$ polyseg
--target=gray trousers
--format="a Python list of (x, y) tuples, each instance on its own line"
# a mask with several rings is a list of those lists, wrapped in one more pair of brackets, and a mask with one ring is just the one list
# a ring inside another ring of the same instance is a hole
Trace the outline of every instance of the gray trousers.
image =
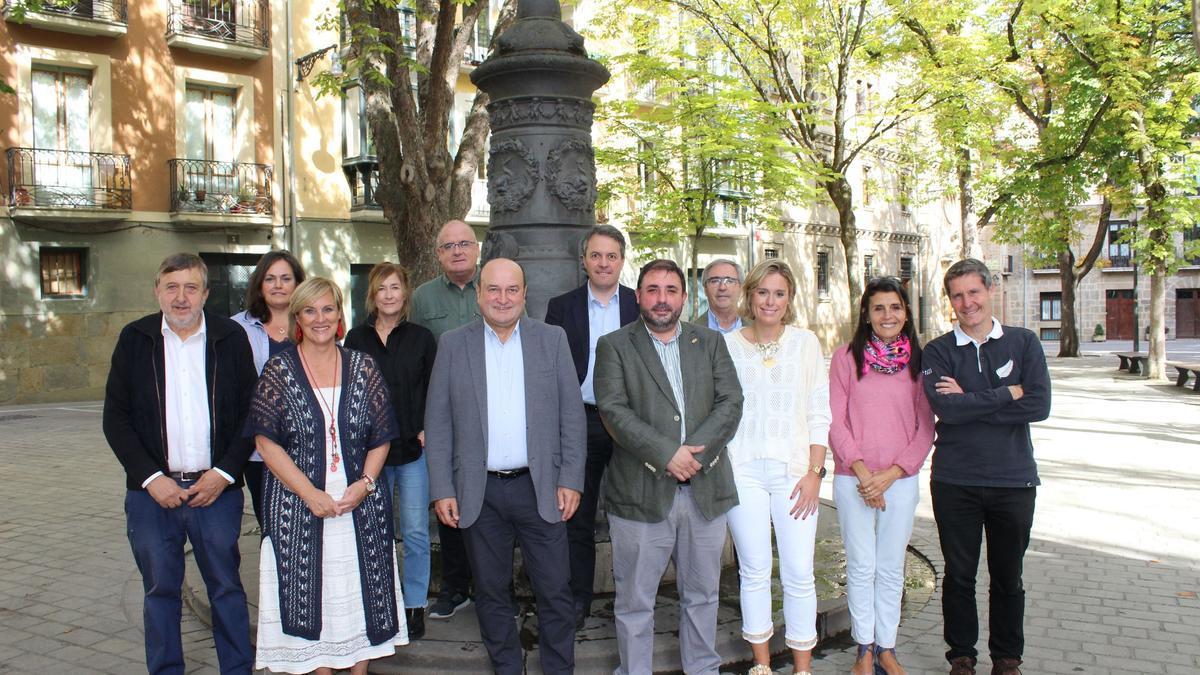
[(659, 585), (670, 559), (675, 561), (680, 609), (679, 628), (680, 652), (683, 672), (689, 675), (717, 675), (721, 661), (715, 647), (720, 559), (726, 536), (726, 515), (708, 520), (698, 511), (689, 486), (681, 485), (677, 490), (672, 507), (666, 520), (655, 523), (645, 523), (609, 515), (615, 587), (615, 617), (620, 664), (613, 675), (648, 675), (653, 672), (654, 611)]

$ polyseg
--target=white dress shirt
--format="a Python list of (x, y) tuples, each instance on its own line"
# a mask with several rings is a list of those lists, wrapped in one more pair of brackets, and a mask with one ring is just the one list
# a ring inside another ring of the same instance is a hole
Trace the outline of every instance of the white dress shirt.
[(583, 401), (594, 406), (596, 402), (593, 381), (597, 342), (600, 337), (620, 328), (619, 287), (615, 290), (607, 303), (603, 303), (596, 297), (589, 281), (587, 284), (588, 302), (589, 338), (589, 352), (586, 376), (580, 387)]
[[(205, 369), (207, 342), (205, 317), (201, 315), (199, 329), (186, 339), (181, 339), (163, 317), (161, 327), (164, 342), (165, 422), (167, 441), (166, 453), (169, 470), (173, 472), (197, 472), (212, 469), (210, 413)], [(163, 472), (157, 472), (142, 483), (144, 488)], [(222, 470), (216, 470), (231, 484), (235, 481)]]
[(487, 471), (513, 470), (528, 467), (525, 390), (522, 346), (519, 322), (505, 342), (501, 342), (497, 333), (484, 322), (487, 401)]

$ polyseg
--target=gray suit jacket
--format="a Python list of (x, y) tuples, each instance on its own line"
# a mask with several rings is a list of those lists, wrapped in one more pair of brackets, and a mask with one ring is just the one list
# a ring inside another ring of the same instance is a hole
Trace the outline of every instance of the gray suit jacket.
[[(457, 498), (460, 516), (459, 527), (472, 526), (481, 511), (487, 477), (487, 387), (483, 321), (479, 320), (442, 334), (431, 377), (425, 415), (425, 447), (430, 483), (430, 499)], [(586, 426), (580, 390), (564, 330), (524, 317), (519, 323), (524, 369), (528, 460), (541, 518), (551, 523), (562, 521), (557, 506), (557, 487), (565, 487), (582, 492), (586, 459)]]
[[(667, 518), (678, 483), (664, 469), (681, 444), (679, 438), (679, 410), (664, 369), (642, 319), (632, 323), (599, 339), (594, 374), (597, 405), (614, 441), (614, 451), (608, 469), (606, 495), (608, 511), (620, 517), (643, 522), (659, 522)], [(711, 520), (738, 504), (732, 469), (725, 451), (740, 422), (743, 399), (741, 386), (723, 337), (711, 329), (684, 322), (678, 340), (686, 409), (685, 444), (706, 447), (696, 458), (704, 467), (691, 481), (692, 493), (702, 514)]]

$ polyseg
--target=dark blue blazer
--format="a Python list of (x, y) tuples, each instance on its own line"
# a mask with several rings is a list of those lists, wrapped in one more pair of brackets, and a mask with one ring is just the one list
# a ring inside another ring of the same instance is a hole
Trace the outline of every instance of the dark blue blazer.
[[(590, 327), (587, 304), (589, 300), (586, 282), (578, 288), (551, 299), (548, 304), (545, 320), (547, 324), (561, 326), (566, 334), (580, 384), (586, 379), (589, 353)], [(621, 327), (631, 323), (639, 317), (639, 308), (634, 290), (621, 284), (618, 289)]]

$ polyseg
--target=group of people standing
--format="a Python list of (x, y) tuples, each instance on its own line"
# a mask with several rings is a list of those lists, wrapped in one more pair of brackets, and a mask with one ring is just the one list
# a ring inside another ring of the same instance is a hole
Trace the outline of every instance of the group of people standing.
[[(620, 284), (627, 242), (615, 227), (596, 225), (580, 242), (585, 284), (550, 301), (544, 323), (525, 316), (525, 271), (502, 257), (478, 267), (479, 243), (468, 224), (452, 220), (439, 231), (435, 251), (443, 273), (414, 290), (403, 266), (380, 262), (368, 275), (367, 320), (346, 332), (343, 291), (327, 278), (307, 278), (299, 261), (285, 250), (264, 254), (251, 278), (245, 311), (228, 320), (205, 311), (208, 271), (199, 257), (181, 252), (162, 261), (153, 287), (161, 310), (124, 328), (114, 351), (104, 410), (104, 433), (127, 474), (128, 536), (145, 586), (146, 659), (150, 673), (184, 672), (179, 623), (184, 540), (190, 540), (212, 604), (214, 638), (222, 672), (367, 672), (368, 663), (423, 635), (425, 618), (445, 619), (474, 600), (483, 643), (498, 674), (523, 673), (524, 661), (514, 619), (513, 554), (519, 544), (536, 599), (542, 672), (574, 672), (574, 636), (592, 613), (596, 514), (603, 489), (612, 546), (619, 673), (651, 673), (655, 605), (662, 577), (673, 560), (680, 607), (680, 655), (685, 673), (716, 673), (722, 661), (715, 647), (719, 576), (727, 532), (732, 533), (739, 571), (743, 638), (749, 643), (754, 675), (769, 673), (775, 533), (783, 594), (784, 637), (797, 673), (810, 673), (817, 637), (813, 560), (820, 490), (830, 449), (834, 458), (833, 492), (845, 547), (852, 634), (859, 647), (853, 673), (903, 673), (896, 650), (906, 550), (919, 493), (917, 476), (935, 443), (931, 490), (946, 563), (943, 598), (951, 674), (974, 673), (978, 627), (974, 591), (982, 533), (989, 538), (992, 673), (1019, 673), (1022, 642), (1021, 558), (1028, 543), (1037, 478), (1028, 424), (1049, 414), (1049, 379), (1038, 339), (991, 318), (989, 273), (979, 261), (963, 260), (946, 272), (945, 287), (960, 324), (921, 350), (905, 285), (893, 278), (871, 279), (862, 297), (853, 339), (833, 354), (828, 373), (817, 336), (795, 325), (796, 278), (787, 263), (769, 258), (744, 274), (734, 261), (718, 260), (703, 270), (707, 322), (680, 321), (687, 298), (686, 274), (671, 260), (654, 260), (641, 267), (635, 289)], [(262, 530), (257, 645), (251, 650), (246, 597), (238, 576), (243, 482)], [(439, 520), (441, 590), (430, 605), (429, 504)], [(402, 540), (403, 575), (394, 549)]]

